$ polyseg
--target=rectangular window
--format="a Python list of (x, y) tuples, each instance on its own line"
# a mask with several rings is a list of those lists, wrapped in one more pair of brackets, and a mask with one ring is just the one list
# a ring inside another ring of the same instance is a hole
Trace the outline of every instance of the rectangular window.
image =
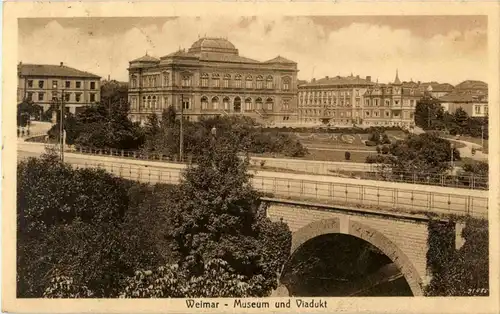
[(42, 92), (38, 93), (38, 101), (43, 101), (44, 99), (44, 93), (40, 93)]
[(215, 78), (214, 80), (213, 78), (213, 85), (214, 87), (219, 88), (220, 86), (220, 80), (219, 78)]
[(65, 96), (65, 101), (69, 102), (70, 100), (70, 93), (66, 93)]
[(42, 88), (40, 89), (44, 88), (44, 81), (43, 80), (39, 80), (38, 83), (39, 88)]
[(28, 80), (27, 84), (29, 88), (32, 88), (33, 86), (33, 80)]
[(351, 117), (351, 112), (346, 112), (346, 117)]
[(95, 102), (95, 95), (96, 94), (92, 93), (90, 95), (90, 102)]
[(57, 80), (53, 80), (52, 83), (52, 87), (53, 89), (57, 89), (58, 85), (58, 81)]
[(81, 100), (81, 95), (82, 94), (79, 93), (75, 94), (75, 98), (76, 102), (80, 102)]
[(480, 114), (481, 113), (480, 109), (481, 109), (479, 105), (476, 105), (475, 108), (475, 114)]
[(65, 88), (70, 88), (71, 86), (71, 82), (70, 81), (66, 81), (65, 84)]
[(32, 92), (28, 92), (27, 95), (27, 99), (28, 101), (32, 101), (33, 95), (33, 93)]
[(370, 106), (370, 100), (369, 99), (365, 99), (365, 104), (366, 106)]
[(189, 110), (190, 108), (190, 103), (189, 99), (184, 99), (183, 102), (183, 109), (185, 110)]
[(94, 82), (90, 82), (90, 89), (94, 90), (96, 87), (96, 83)]
[(75, 86), (76, 84), (76, 88), (80, 89), (81, 87), (81, 81), (76, 81)]
[(484, 114), (487, 115), (488, 115), (488, 106), (484, 106)]
[(204, 87), (208, 87), (208, 78), (202, 78), (201, 81), (201, 86)]
[(253, 84), (251, 83), (254, 83), (250, 80), (246, 80), (246, 86), (244, 86), (248, 89), (251, 89)]

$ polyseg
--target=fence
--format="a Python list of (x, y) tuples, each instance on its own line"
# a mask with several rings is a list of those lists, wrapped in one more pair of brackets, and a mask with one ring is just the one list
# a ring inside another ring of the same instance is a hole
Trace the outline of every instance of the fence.
[[(294, 172), (342, 177), (416, 184), (432, 185), (448, 187), (488, 190), (489, 186), (489, 178), (486, 176), (470, 175), (457, 175), (426, 173), (404, 172), (393, 173), (379, 171), (377, 164), (338, 162), (322, 162), (306, 160), (281, 159), (257, 157), (251, 157), (250, 166), (264, 170), (286, 172)], [(84, 154), (110, 156), (114, 157), (165, 162), (183, 164), (190, 164), (196, 161), (189, 156), (181, 160), (176, 156), (171, 157), (160, 153), (151, 153), (147, 154), (143, 152), (135, 150), (101, 149), (97, 149), (81, 147), (77, 147), (69, 151)]]
[[(487, 218), (488, 206), (488, 197), (478, 196), (461, 192), (451, 193), (420, 191), (413, 189), (406, 189), (335, 182), (326, 182), (288, 178), (280, 178), (256, 175), (252, 177), (251, 181), (255, 189), (265, 193), (271, 193), (275, 197), (301, 201), (313, 200), (319, 203), (396, 211), (430, 212), (442, 214), (468, 215), (480, 218)], [(153, 184), (159, 183), (178, 184), (182, 174), (181, 170), (160, 168), (143, 167), (132, 165), (115, 165), (111, 163), (96, 162), (83, 164), (72, 164), (78, 168), (99, 168), (126, 179)]]

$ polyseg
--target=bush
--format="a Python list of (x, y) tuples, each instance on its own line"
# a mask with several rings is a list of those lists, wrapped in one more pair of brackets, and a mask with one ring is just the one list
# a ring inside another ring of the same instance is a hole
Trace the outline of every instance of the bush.
[(365, 145), (367, 146), (374, 147), (372, 146), (377, 146), (377, 143), (373, 141), (369, 140), (365, 142)]
[(376, 150), (379, 155), (381, 152), (381, 146), (377, 145)]
[(345, 160), (350, 160), (351, 156), (351, 153), (349, 152), (345, 152)]
[(383, 145), (381, 150), (382, 154), (388, 154), (390, 150), (390, 147), (387, 145)]

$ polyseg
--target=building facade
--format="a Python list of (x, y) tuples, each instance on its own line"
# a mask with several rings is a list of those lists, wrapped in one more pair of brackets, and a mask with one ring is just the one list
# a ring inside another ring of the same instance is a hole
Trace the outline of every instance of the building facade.
[(460, 93), (452, 93), (439, 98), (441, 104), (445, 111), (451, 114), (455, 113), (457, 109), (462, 108), (469, 116), (474, 117), (488, 117), (488, 100), (487, 95), (476, 95)]
[(482, 81), (466, 80), (455, 86), (453, 92), (443, 96), (438, 99), (445, 111), (454, 114), (458, 108), (462, 108), (470, 117), (488, 117), (488, 84)]
[(414, 126), (414, 113), (417, 101), (424, 95), (419, 89), (417, 83), (411, 82), (402, 83), (397, 74), (393, 83), (385, 84), (374, 83), (369, 76), (363, 79), (356, 76), (325, 78), (305, 84), (299, 85), (299, 118), (302, 123), (311, 123), (316, 124), (320, 123), (341, 126), (361, 125), (366, 126), (398, 126), (409, 128)]
[(61, 61), (60, 65), (18, 64), (18, 89), (17, 98), (18, 104), (24, 100), (32, 101), (47, 110), (51, 105), (60, 104), (62, 99), (64, 99), (64, 104), (69, 111), (74, 114), (79, 111), (83, 107), (100, 101), (100, 77), (91, 73), (82, 71), (66, 66)]
[(291, 122), (297, 120), (297, 64), (280, 56), (264, 62), (243, 57), (231, 42), (223, 38), (211, 38), (205, 37), (198, 40), (187, 50), (180, 50), (159, 59), (146, 55), (129, 63), (129, 101), (131, 105), (130, 118), (134, 121), (143, 121), (152, 113), (160, 114), (165, 109), (172, 105), (179, 112), (182, 108), (185, 119), (196, 121), (203, 116), (234, 115), (246, 115), (266, 124), (277, 124)]
[(327, 77), (317, 80), (313, 79), (310, 83), (301, 84), (298, 88), (298, 102), (299, 122), (307, 124), (315, 124), (319, 123), (337, 125), (346, 125), (359, 124), (362, 122), (363, 96), (366, 92), (373, 84), (370, 77), (363, 79), (358, 76), (352, 76), (345, 77)]

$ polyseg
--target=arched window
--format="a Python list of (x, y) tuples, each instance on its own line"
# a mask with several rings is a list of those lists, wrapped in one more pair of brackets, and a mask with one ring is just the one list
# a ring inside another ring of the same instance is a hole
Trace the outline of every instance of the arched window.
[(212, 77), (213, 87), (218, 88), (220, 87), (220, 78), (219, 74), (215, 73), (211, 75), (213, 76)]
[(261, 99), (260, 97), (256, 99), (256, 109), (258, 110), (262, 110), (263, 108), (263, 104), (262, 97)]
[(249, 111), (253, 110), (252, 105), (252, 99), (250, 98), (246, 98), (245, 101), (245, 110), (248, 111)]
[(143, 96), (142, 99), (142, 104), (140, 104), (140, 108), (145, 108), (147, 105), (147, 100), (146, 96)]
[(182, 76), (182, 85), (183, 87), (187, 87), (191, 86), (191, 75), (186, 74)]
[(257, 85), (257, 89), (262, 89), (263, 87), (263, 78), (260, 74), (259, 77), (258, 75), (256, 79)]
[(157, 101), (156, 96), (153, 96), (152, 99), (152, 108), (157, 109)]
[(147, 103), (146, 108), (149, 108), (147, 109), (151, 108), (151, 96), (148, 96), (147, 99)]
[(163, 86), (169, 86), (169, 74), (168, 72), (164, 72), (163, 75)]
[(224, 110), (228, 111), (230, 110), (229, 105), (230, 107), (229, 103), (230, 105), (230, 99), (227, 97), (226, 96), (223, 100), (223, 102)]
[(242, 86), (241, 79), (242, 79), (241, 75), (236, 75), (235, 78), (235, 88), (241, 88)]
[(137, 84), (137, 79), (134, 75), (131, 80), (131, 87), (134, 88), (138, 87)]
[(240, 97), (236, 97), (234, 100), (233, 107), (234, 112), (241, 112), (241, 99)]
[(208, 109), (208, 98), (204, 96), (201, 99), (201, 109), (204, 110)]
[(142, 79), (142, 83), (143, 87), (147, 87), (148, 85), (148, 79), (145, 75)]
[(252, 75), (251, 77), (250, 75), (246, 77), (245, 86), (245, 88), (249, 89), (253, 88), (253, 80)]
[(267, 98), (266, 103), (266, 110), (272, 111), (273, 109), (274, 102), (272, 98)]
[(208, 87), (208, 83), (209, 75), (206, 73), (202, 73), (201, 78), (201, 86), (204, 87)]
[(223, 87), (225, 88), (229, 88), (230, 84), (229, 86), (230, 79), (231, 81), (231, 76), (229, 74), (225, 74), (224, 77)]
[(219, 98), (217, 97), (213, 97), (211, 103), (212, 101), (212, 107), (214, 110), (218, 110), (219, 108)]
[(287, 99), (285, 100), (283, 100), (282, 103), (282, 110), (284, 111), (288, 111), (289, 109), (289, 100)]
[(272, 76), (268, 76), (266, 79), (266, 88), (268, 89), (272, 89), (273, 87), (273, 80)]

